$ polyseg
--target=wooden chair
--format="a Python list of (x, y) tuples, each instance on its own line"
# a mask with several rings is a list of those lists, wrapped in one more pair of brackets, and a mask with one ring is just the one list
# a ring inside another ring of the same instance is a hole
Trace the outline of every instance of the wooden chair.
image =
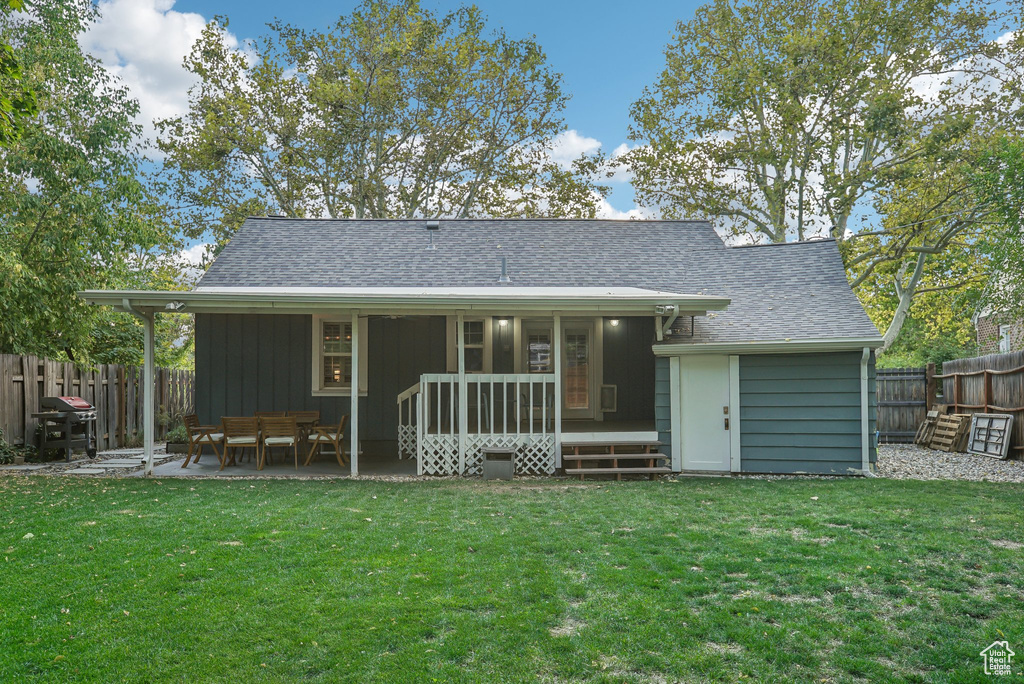
[(285, 411), (254, 411), (254, 417), (258, 420), (262, 418), (269, 417), (285, 417), (288, 413)]
[(256, 452), (258, 463), (259, 461), (259, 431), (257, 419), (253, 417), (222, 417), (221, 430), (224, 436), (224, 458), (221, 463), (221, 471), (226, 466), (229, 456), (232, 465), (237, 462), (234, 456), (237, 449), (253, 448)]
[(274, 447), (292, 447), (296, 469), (298, 469), (299, 458), (298, 453), (298, 444), (300, 437), (294, 415), (286, 417), (264, 417), (260, 419), (260, 437), (261, 447), (257, 469), (262, 471), (267, 456)]
[(203, 447), (208, 445), (212, 447), (219, 462), (224, 463), (217, 445), (223, 442), (224, 436), (219, 426), (206, 426), (200, 425), (198, 417), (194, 414), (184, 416), (183, 421), (188, 434), (188, 449), (186, 458), (181, 467), (184, 468), (188, 466), (194, 454), (196, 464), (199, 461)]
[(319, 453), (323, 445), (333, 445), (338, 464), (343, 467), (348, 463), (349, 459), (344, 455), (342, 446), (344, 431), (349, 416), (345, 413), (337, 426), (314, 426), (308, 435), (309, 451), (304, 465), (309, 466), (314, 456)]

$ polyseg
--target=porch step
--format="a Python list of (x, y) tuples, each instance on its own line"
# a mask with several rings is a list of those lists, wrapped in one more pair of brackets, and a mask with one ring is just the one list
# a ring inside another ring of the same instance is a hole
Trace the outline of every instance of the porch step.
[(618, 460), (664, 460), (669, 458), (669, 456), (656, 452), (646, 453), (615, 453), (611, 454), (607, 453), (587, 454), (563, 454), (563, 461)]
[(582, 468), (567, 468), (563, 471), (568, 475), (611, 475), (634, 474), (647, 474), (651, 475), (660, 474), (672, 474), (671, 468), (666, 466), (658, 466), (656, 467), (604, 467)]

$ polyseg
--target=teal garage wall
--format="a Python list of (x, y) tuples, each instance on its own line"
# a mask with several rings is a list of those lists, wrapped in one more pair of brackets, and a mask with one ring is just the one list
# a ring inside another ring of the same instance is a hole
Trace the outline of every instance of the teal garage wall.
[[(861, 469), (860, 352), (741, 356), (739, 362), (741, 435), (741, 471), (759, 473), (787, 473), (848, 474)], [(869, 363), (869, 405), (871, 444), (870, 460), (874, 462), (875, 401), (874, 358)]]

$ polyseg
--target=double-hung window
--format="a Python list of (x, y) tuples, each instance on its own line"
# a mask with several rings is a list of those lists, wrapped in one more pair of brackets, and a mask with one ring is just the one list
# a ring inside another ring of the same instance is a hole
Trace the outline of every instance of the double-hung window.
[[(338, 318), (322, 316), (313, 316), (313, 373), (312, 384), (313, 394), (326, 395), (350, 395), (353, 375), (353, 327), (351, 318)], [(367, 346), (368, 328), (366, 319), (360, 318), (360, 368), (359, 377), (360, 393), (365, 393), (367, 385)]]
[[(486, 317), (481, 319), (467, 319), (463, 320), (464, 330), (464, 349), (465, 369), (467, 373), (491, 373), (492, 356), (490, 347), (491, 343), (491, 317)], [(448, 372), (458, 372), (458, 359), (457, 346), (458, 342), (457, 317), (451, 315), (448, 319)]]

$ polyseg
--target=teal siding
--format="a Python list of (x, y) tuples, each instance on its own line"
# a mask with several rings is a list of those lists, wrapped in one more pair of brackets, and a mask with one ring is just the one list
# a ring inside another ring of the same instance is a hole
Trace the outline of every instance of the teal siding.
[(649, 421), (655, 417), (655, 359), (652, 347), (654, 340), (654, 323), (652, 317), (622, 317), (618, 326), (612, 326), (607, 318), (603, 319), (603, 383), (617, 386), (617, 412), (604, 413), (604, 420)]
[[(222, 314), (197, 314), (195, 318), (196, 411), (203, 424), (217, 423), (222, 416), (249, 415), (258, 410), (319, 410), (325, 423), (335, 422), (350, 411), (349, 397), (312, 396), (312, 317), (308, 315)], [(441, 317), (414, 317), (395, 319), (374, 316), (368, 321), (367, 396), (360, 399), (360, 431), (362, 440), (391, 442), (396, 439), (397, 411), (396, 396), (417, 381), (422, 373), (445, 372), (445, 319)]]
[[(860, 352), (845, 353), (741, 356), (739, 362), (741, 437), (741, 470), (745, 472), (842, 474), (861, 469)], [(874, 432), (874, 363), (869, 364), (870, 430)]]
[(660, 450), (663, 454), (671, 455), (671, 395), (670, 372), (670, 360), (666, 357), (655, 357), (655, 390), (654, 394), (655, 410), (655, 423), (662, 446)]

